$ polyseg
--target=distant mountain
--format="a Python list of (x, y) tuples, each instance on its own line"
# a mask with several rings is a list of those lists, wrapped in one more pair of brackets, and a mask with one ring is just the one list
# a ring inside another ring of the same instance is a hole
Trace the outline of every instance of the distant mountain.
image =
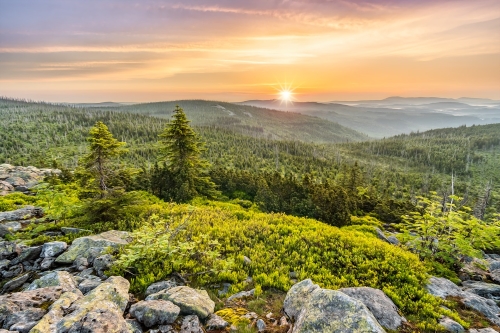
[(110, 102), (101, 102), (99, 103), (69, 103), (68, 105), (79, 107), (85, 107), (89, 108), (94, 107), (118, 107), (127, 104), (122, 103)]
[(307, 142), (328, 142), (335, 143), (368, 140), (368, 136), (350, 128), (345, 127), (333, 122), (324, 120), (313, 115), (306, 115), (290, 110), (283, 109), (281, 111), (258, 107), (223, 102), (199, 100), (180, 100), (174, 101), (129, 105), (113, 108), (113, 110), (140, 114), (163, 118), (170, 118), (176, 105), (182, 107), (194, 126), (208, 126), (229, 129), (249, 136), (286, 140), (299, 140)]
[(500, 123), (500, 102), (490, 100), (490, 104), (486, 105), (483, 100), (475, 100), (479, 105), (472, 105), (465, 103), (465, 99), (458, 100), (442, 98), (429, 97), (413, 98), (391, 97), (383, 100), (371, 101), (350, 101), (349, 105), (339, 103), (296, 102), (286, 105), (277, 100), (254, 100), (238, 103), (244, 105), (251, 105), (265, 108), (295, 112), (322, 118), (356, 130), (370, 136), (378, 138), (419, 131), (424, 131), (439, 128), (489, 124)]

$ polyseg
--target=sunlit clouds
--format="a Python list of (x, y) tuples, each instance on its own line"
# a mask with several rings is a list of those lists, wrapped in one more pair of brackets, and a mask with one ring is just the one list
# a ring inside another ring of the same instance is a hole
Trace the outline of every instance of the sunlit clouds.
[(328, 0), (252, 1), (159, 1), (97, 0), (84, 2), (75, 0), (17, 1), (0, 0), (0, 95), (57, 101), (99, 101), (108, 100), (132, 102), (188, 98), (216, 99), (229, 101), (276, 98), (276, 85), (292, 76), (297, 87), (292, 95), (295, 99), (328, 101), (336, 99), (381, 98), (391, 95), (459, 97), (463, 96), (500, 98), (500, 2), (492, 0), (462, 1), (371, 0), (359, 1)]

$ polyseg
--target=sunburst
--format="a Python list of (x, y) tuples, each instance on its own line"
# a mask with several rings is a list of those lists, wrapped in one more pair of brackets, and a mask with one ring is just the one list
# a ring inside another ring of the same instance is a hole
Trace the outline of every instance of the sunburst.
[(294, 88), (292, 83), (278, 83), (279, 87), (276, 88), (277, 92), (278, 98), (280, 101), (280, 105), (284, 103), (286, 106), (290, 103), (292, 105), (295, 99), (294, 94), (294, 92), (296, 88)]

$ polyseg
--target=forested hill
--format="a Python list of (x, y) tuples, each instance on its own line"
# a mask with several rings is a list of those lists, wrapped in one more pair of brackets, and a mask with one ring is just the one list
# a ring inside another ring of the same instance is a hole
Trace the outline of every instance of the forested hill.
[(315, 117), (293, 112), (277, 111), (264, 108), (222, 102), (199, 100), (178, 100), (174, 101), (127, 105), (106, 109), (152, 116), (162, 118), (170, 118), (176, 105), (182, 107), (194, 126), (212, 126), (229, 129), (249, 136), (285, 140), (298, 140), (306, 142), (324, 142), (335, 143), (368, 140), (368, 136), (356, 131), (333, 122)]

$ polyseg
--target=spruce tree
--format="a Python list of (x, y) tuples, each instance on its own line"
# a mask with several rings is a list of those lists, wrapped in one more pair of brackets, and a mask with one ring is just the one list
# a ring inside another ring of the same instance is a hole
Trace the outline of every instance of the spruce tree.
[(183, 202), (188, 201), (198, 195), (213, 197), (219, 193), (215, 190), (215, 184), (211, 181), (207, 171), (210, 165), (207, 161), (201, 158), (201, 154), (203, 150), (203, 143), (194, 130), (190, 127), (189, 122), (182, 108), (177, 105), (172, 119), (167, 125), (163, 132), (159, 135), (161, 147), (160, 151), (164, 169), (160, 174), (160, 184), (156, 184), (161, 190), (159, 194), (162, 198), (179, 202)]
[(90, 129), (88, 139), (90, 152), (84, 156), (82, 160), (84, 169), (93, 176), (98, 183), (98, 187), (101, 193), (102, 198), (108, 190), (108, 187), (106, 181), (112, 171), (110, 162), (114, 158), (127, 151), (123, 147), (127, 143), (118, 141), (110, 132), (105, 124), (99, 121)]

